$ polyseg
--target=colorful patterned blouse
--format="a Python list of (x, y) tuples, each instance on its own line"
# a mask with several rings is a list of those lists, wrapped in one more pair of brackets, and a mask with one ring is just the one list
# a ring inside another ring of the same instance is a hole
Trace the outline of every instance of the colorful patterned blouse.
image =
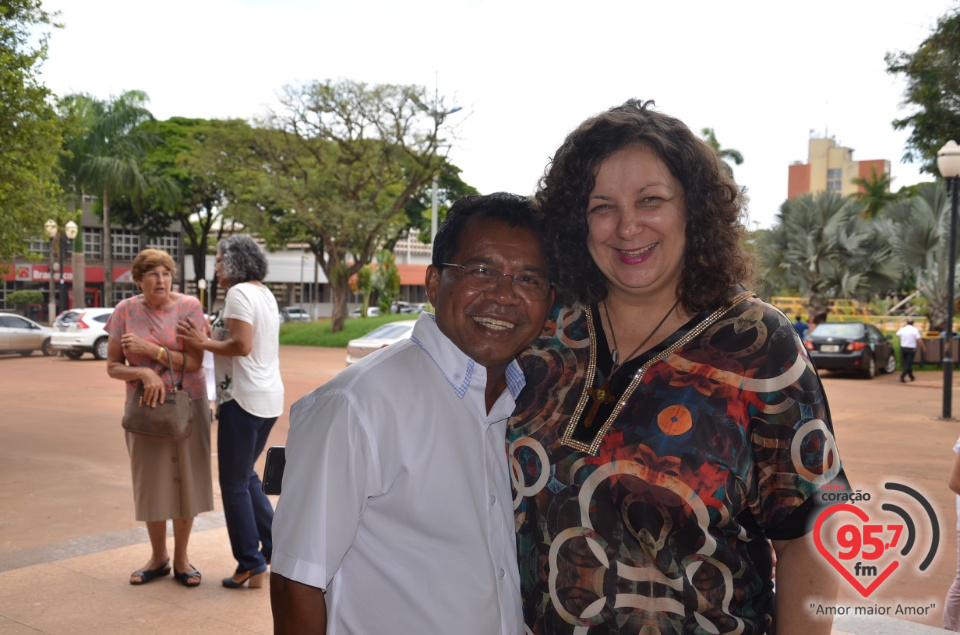
[(613, 366), (597, 309), (555, 308), (542, 335), (520, 359), (528, 381), (508, 430), (525, 620), (532, 633), (766, 633), (775, 619), (770, 539), (793, 539), (805, 534), (815, 512), (814, 494), (841, 471), (822, 385), (789, 319), (749, 293), (739, 293), (723, 309), (698, 315), (661, 344), (624, 365), (606, 386), (606, 370)]

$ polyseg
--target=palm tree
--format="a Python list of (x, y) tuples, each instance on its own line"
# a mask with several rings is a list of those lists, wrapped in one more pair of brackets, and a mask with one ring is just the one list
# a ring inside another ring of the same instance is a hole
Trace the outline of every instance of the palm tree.
[(825, 320), (829, 311), (831, 297), (866, 297), (891, 285), (899, 276), (898, 263), (886, 239), (874, 222), (861, 219), (862, 205), (854, 199), (828, 191), (798, 197), (782, 204), (774, 228), (757, 236), (757, 253), (763, 274), (769, 284), (796, 289), (807, 297), (809, 315), (816, 324)]
[(723, 162), (723, 164), (727, 170), (729, 176), (733, 177), (733, 172), (732, 168), (729, 164), (730, 161), (737, 165), (741, 165), (744, 160), (743, 156), (737, 149), (722, 148), (717, 138), (713, 128), (706, 127), (701, 130), (701, 134), (704, 141), (715, 151), (717, 155)]
[(113, 199), (125, 198), (135, 206), (141, 205), (149, 187), (149, 179), (140, 169), (147, 147), (155, 141), (138, 128), (142, 122), (154, 120), (146, 105), (148, 98), (143, 91), (128, 91), (106, 102), (84, 94), (71, 95), (64, 99), (65, 108), (75, 122), (74, 134), (65, 141), (64, 171), (69, 191), (78, 196), (88, 192), (100, 195), (103, 213), (104, 307), (113, 306), (113, 272), (110, 210)]
[(866, 178), (860, 177), (852, 179), (853, 184), (858, 185), (860, 190), (853, 194), (854, 198), (864, 203), (865, 207), (863, 215), (866, 218), (875, 218), (883, 207), (900, 199), (900, 194), (891, 192), (892, 178), (888, 173), (878, 173), (875, 167), (871, 167), (871, 176)]
[(949, 198), (942, 182), (920, 184), (915, 189), (913, 196), (898, 201), (884, 208), (880, 215), (882, 226), (891, 243), (898, 252), (904, 268), (914, 275), (919, 293), (928, 301), (927, 314), (932, 330), (945, 330), (948, 312), (949, 259), (950, 211)]

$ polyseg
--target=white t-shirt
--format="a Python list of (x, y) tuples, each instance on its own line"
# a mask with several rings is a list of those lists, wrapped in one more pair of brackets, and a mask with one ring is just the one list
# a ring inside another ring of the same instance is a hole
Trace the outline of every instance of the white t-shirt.
[(326, 590), (328, 634), (395, 633), (425, 635), (517, 635), (523, 632), (512, 502), (505, 442), (506, 423), (525, 380), (516, 361), (507, 370), (508, 387), (487, 415), (485, 401), (486, 369), (468, 357), (440, 332), (431, 313), (418, 317), (411, 339), (386, 347), (345, 370), (292, 405), (282, 488), (273, 524), (272, 571), (292, 580)]
[(922, 333), (912, 325), (908, 324), (899, 329), (896, 334), (900, 339), (901, 348), (917, 348), (918, 343), (922, 337)]
[(252, 325), (252, 347), (249, 355), (232, 357), (220, 355), (215, 355), (215, 368), (218, 405), (234, 400), (247, 412), (258, 417), (269, 418), (279, 416), (283, 411), (284, 390), (279, 367), (279, 313), (277, 304), (272, 292), (265, 286), (249, 283), (241, 283), (228, 288), (222, 313), (211, 326), (214, 339), (222, 341), (230, 338), (226, 319), (238, 320)]

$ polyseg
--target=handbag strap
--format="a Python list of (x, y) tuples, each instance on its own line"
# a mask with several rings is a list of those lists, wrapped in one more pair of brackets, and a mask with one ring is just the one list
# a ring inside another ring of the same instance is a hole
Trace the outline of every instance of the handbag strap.
[(173, 374), (174, 376), (173, 360), (170, 351), (167, 346), (162, 346), (171, 369), (171, 383), (172, 387), (178, 390), (182, 390), (182, 382), (186, 372), (187, 353), (185, 348), (181, 353), (183, 358), (182, 362), (182, 366), (179, 378), (180, 379), (174, 380)]

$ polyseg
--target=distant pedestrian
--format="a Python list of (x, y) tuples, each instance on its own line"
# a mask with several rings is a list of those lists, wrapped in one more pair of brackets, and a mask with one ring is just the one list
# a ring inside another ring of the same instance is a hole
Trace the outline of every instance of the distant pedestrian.
[(809, 328), (808, 324), (804, 322), (801, 315), (797, 314), (795, 318), (794, 327), (801, 339), (804, 337)]
[(900, 378), (900, 382), (905, 382), (908, 375), (911, 381), (915, 381), (915, 377), (913, 371), (913, 363), (917, 347), (924, 351), (924, 346), (921, 332), (913, 326), (913, 320), (907, 320), (906, 324), (895, 333), (899, 338), (900, 344), (902, 371)]

